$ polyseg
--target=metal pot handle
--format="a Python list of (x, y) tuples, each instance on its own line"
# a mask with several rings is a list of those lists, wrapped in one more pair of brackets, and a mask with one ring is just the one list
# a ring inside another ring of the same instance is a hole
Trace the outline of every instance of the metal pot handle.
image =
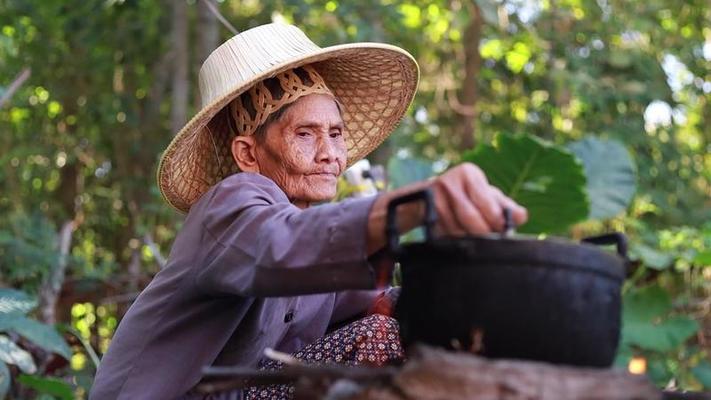
[(425, 233), (425, 240), (428, 242), (434, 238), (433, 231), (437, 218), (432, 193), (430, 189), (425, 189), (420, 191), (415, 192), (392, 199), (388, 204), (386, 218), (386, 236), (388, 249), (393, 255), (398, 254), (400, 249), (399, 238), (399, 233), (397, 227), (397, 214), (396, 210), (398, 206), (415, 201), (424, 201), (425, 205), (425, 213), (423, 222)]
[(619, 232), (615, 232), (596, 236), (583, 238), (581, 242), (594, 244), (597, 245), (616, 245), (617, 252), (624, 260), (628, 261), (627, 250), (628, 250), (627, 239), (625, 235)]

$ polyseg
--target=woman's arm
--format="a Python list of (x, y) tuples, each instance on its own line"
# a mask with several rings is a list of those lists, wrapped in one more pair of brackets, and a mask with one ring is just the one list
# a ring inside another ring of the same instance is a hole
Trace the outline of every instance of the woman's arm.
[(284, 194), (271, 180), (256, 174), (241, 173), (225, 179), (199, 201), (190, 212), (186, 225), (197, 226), (203, 233), (196, 257), (196, 285), (212, 295), (233, 294), (252, 297), (273, 296), (287, 296), (355, 289), (371, 289), (375, 287), (375, 273), (367, 259), (366, 243), (368, 215), (374, 199), (358, 199), (313, 207), (302, 210), (289, 203)]

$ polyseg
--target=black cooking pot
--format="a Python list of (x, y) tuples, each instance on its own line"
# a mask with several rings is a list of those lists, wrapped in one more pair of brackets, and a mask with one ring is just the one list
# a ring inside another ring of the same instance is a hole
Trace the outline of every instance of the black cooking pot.
[[(622, 234), (611, 234), (585, 239), (579, 244), (557, 239), (512, 238), (500, 234), (463, 237), (433, 237), (433, 228), (436, 218), (431, 192), (426, 190), (395, 199), (389, 203), (386, 230), (390, 250), (400, 264), (402, 273), (402, 291), (394, 314), (400, 323), (401, 337), (406, 349), (416, 342), (471, 352), (493, 358), (525, 359), (580, 366), (609, 367), (614, 359), (620, 334), (621, 290), (626, 268), (626, 240)], [(396, 208), (401, 204), (420, 200), (425, 202), (425, 241), (400, 245), (396, 222)], [(619, 256), (603, 251), (592, 244), (616, 244)]]

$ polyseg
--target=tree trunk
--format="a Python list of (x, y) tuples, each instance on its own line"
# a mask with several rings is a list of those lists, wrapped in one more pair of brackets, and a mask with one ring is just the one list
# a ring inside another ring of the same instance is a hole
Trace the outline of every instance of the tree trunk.
[[(219, 42), (219, 30), (218, 21), (214, 13), (211, 11), (210, 6), (218, 8), (216, 0), (197, 0), (197, 17), (196, 36), (194, 56), (194, 70), (193, 74), (197, 77), (201, 65), (210, 54), (217, 46)], [(200, 106), (199, 92), (196, 90), (194, 104)]]
[(479, 44), (481, 39), (483, 24), (483, 19), (479, 7), (473, 3), (470, 8), (471, 10), (471, 18), (469, 24), (463, 34), (464, 57), (465, 61), (464, 68), (464, 77), (454, 109), (457, 114), (455, 121), (455, 133), (459, 141), (459, 145), (462, 150), (473, 148), (475, 143), (474, 138), (474, 127), (476, 114), (475, 109), (478, 96), (477, 80), (481, 65), (481, 57), (479, 51)]
[(144, 121), (150, 127), (157, 127), (161, 126), (161, 116), (160, 109), (168, 89), (169, 81), (171, 77), (173, 56), (173, 49), (169, 49), (163, 53), (159, 60), (152, 65), (151, 72), (152, 82), (143, 110)]
[[(358, 6), (358, 12), (361, 13), (370, 24), (370, 37), (367, 38), (368, 41), (377, 42), (384, 42), (387, 40), (384, 26), (383, 27), (382, 15), (377, 7), (372, 7), (368, 2), (364, 2)], [(386, 139), (380, 146), (376, 147), (372, 153), (367, 157), (371, 161), (371, 165), (382, 165), (385, 169), (389, 160), (392, 157), (394, 148), (390, 140)]]
[(189, 84), (188, 75), (188, 35), (187, 4), (185, 0), (173, 1), (171, 39), (171, 51), (174, 57), (172, 61), (173, 67), (172, 84), (171, 119), (171, 129), (173, 133), (177, 133), (186, 121), (187, 117)]

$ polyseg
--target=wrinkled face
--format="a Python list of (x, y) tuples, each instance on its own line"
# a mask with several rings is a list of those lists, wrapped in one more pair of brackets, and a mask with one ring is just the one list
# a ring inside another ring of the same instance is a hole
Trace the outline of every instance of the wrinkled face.
[(344, 135), (344, 124), (335, 101), (331, 96), (320, 94), (312, 94), (303, 97), (294, 102), (280, 119), (272, 123), (267, 127), (264, 141), (256, 144), (255, 155), (259, 168), (259, 173), (272, 179), (287, 195), (296, 206), (305, 207), (311, 203), (329, 200), (336, 196), (337, 179), (346, 167), (347, 151)]

